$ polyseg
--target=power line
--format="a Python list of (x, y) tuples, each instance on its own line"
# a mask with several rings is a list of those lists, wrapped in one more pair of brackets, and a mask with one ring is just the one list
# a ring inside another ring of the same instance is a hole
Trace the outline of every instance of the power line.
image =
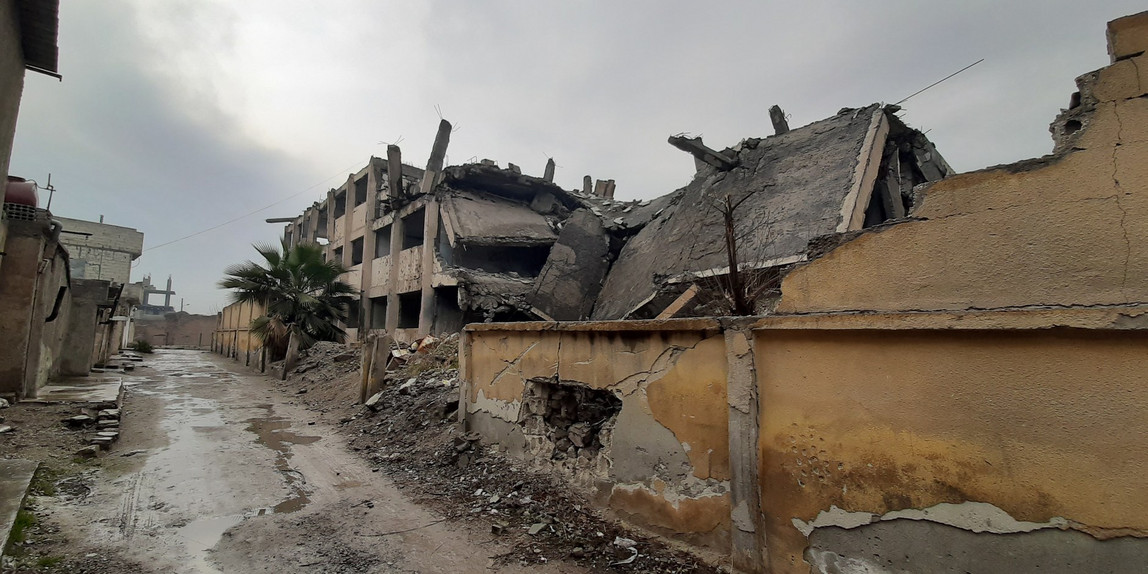
[(984, 61), (984, 57), (975, 62), (966, 66), (955, 72), (919, 90), (892, 105), (898, 105), (919, 94), (947, 80), (972, 67)]
[(309, 192), (322, 185), (333, 178), (346, 173), (351, 169), (358, 165), (358, 162), (306, 188), (299, 192), (252, 211), (210, 227), (182, 237), (144, 249), (144, 253), (201, 235), (254, 215)]

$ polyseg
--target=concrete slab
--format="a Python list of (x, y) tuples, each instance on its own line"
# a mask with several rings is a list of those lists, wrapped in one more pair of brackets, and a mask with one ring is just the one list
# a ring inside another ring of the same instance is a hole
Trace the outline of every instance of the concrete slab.
[(123, 378), (118, 376), (95, 375), (86, 377), (66, 378), (49, 384), (38, 390), (37, 397), (27, 399), (23, 402), (29, 402), (49, 404), (64, 403), (98, 403), (104, 405), (113, 405), (117, 408), (121, 405), (123, 390)]
[(29, 486), (35, 472), (39, 465), (39, 462), (19, 459), (0, 460), (0, 541), (5, 547), (18, 512), (22, 505)]

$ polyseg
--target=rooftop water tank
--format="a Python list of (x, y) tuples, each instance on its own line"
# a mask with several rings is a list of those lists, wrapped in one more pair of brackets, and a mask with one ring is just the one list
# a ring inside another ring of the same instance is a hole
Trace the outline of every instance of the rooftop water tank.
[(7, 181), (5, 190), (4, 203), (9, 203), (23, 205), (33, 208), (38, 207), (38, 195), (36, 183), (19, 177), (9, 176)]

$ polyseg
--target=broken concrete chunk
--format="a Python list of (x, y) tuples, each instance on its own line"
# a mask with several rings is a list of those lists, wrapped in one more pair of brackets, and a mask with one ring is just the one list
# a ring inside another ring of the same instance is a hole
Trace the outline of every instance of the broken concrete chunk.
[(405, 382), (397, 389), (399, 394), (404, 395), (411, 395), (414, 391), (414, 387), (417, 382), (417, 378), (410, 378)]
[(87, 415), (77, 415), (64, 419), (62, 421), (70, 426), (75, 427), (89, 425), (97, 420)]
[(530, 526), (528, 530), (528, 534), (532, 536), (536, 535), (546, 527), (546, 523), (539, 522)]
[(571, 425), (567, 435), (570, 442), (576, 447), (581, 448), (588, 446), (587, 438), (591, 435), (592, 429), (588, 423), (581, 422)]
[(97, 457), (100, 449), (99, 446), (92, 445), (82, 448), (73, 454), (78, 457), (85, 458), (92, 458)]
[(14, 432), (15, 430), (12, 426), (4, 425), (0, 425), (0, 434), (4, 434)]
[(609, 240), (601, 220), (584, 209), (575, 212), (567, 221), (533, 285), (528, 301), (535, 308), (554, 320), (582, 320), (588, 318), (609, 267)]
[(384, 392), (378, 392), (370, 397), (363, 405), (372, 411), (377, 411), (380, 406), (380, 402)]

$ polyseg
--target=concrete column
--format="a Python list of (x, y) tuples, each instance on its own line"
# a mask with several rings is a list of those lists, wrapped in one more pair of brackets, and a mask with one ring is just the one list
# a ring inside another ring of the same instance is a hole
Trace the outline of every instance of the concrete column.
[(368, 189), (366, 201), (367, 207), (363, 246), (363, 261), (361, 269), (360, 296), (360, 323), (359, 336), (360, 340), (366, 340), (365, 335), (372, 328), (370, 324), (373, 304), (369, 296), (373, 274), (373, 260), (375, 256), (376, 238), (372, 225), (377, 218), (378, 208), (378, 176), (381, 170), (381, 160), (372, 156), (368, 162), (367, 185)]
[(420, 337), (431, 334), (435, 312), (435, 303), (433, 283), (434, 265), (437, 250), (439, 221), (439, 208), (437, 199), (432, 197), (425, 206), (424, 229), (424, 240), (422, 248), (421, 275), (421, 303), (418, 333)]
[(426, 204), (424, 222), (424, 237), (420, 270), (421, 275), (421, 301), (418, 333), (420, 337), (430, 334), (433, 327), (434, 311), (433, 268), (437, 250), (439, 213), (437, 200), (434, 196), (434, 187), (442, 170), (452, 127), (448, 121), (441, 120), (429, 160), (420, 187), (421, 194), (430, 199)]
[(553, 182), (555, 174), (555, 170), (556, 166), (553, 158), (548, 158), (545, 168), (543, 179), (549, 182)]
[(757, 391), (753, 332), (746, 322), (731, 321), (723, 325), (727, 357), (727, 389), (730, 471), (731, 520), (731, 561), (737, 571), (762, 572), (766, 563), (766, 549), (760, 502), (758, 467), (759, 400)]
[(335, 207), (334, 189), (330, 189), (327, 193), (327, 198), (326, 202), (327, 210), (327, 236), (329, 240), (326, 249), (327, 260), (329, 261), (333, 256), (335, 246), (330, 239), (334, 233), (335, 219), (334, 215)]
[(343, 250), (342, 263), (344, 267), (351, 267), (351, 230), (354, 206), (353, 202), (354, 198), (354, 179), (353, 174), (348, 176), (347, 182), (344, 185), (344, 196), (345, 210), (343, 218), (343, 228), (344, 230), (342, 244)]
[(583, 179), (583, 187), (582, 191), (586, 194), (593, 194), (593, 181), (590, 175), (585, 175)]
[(318, 217), (319, 211), (318, 207), (314, 205), (306, 210), (307, 232), (308, 241), (312, 243), (317, 243)]
[[(390, 265), (387, 283), (387, 306), (385, 322), (386, 332), (393, 334), (397, 331), (399, 316), (399, 299), (397, 289), (399, 271), (398, 266), (398, 258), (402, 248), (403, 232), (403, 223), (397, 212), (392, 212), (393, 221), (391, 225), (390, 258)], [(401, 151), (399, 147), (394, 145), (388, 145), (388, 174), (389, 196), (394, 200), (402, 195), (402, 170)]]

